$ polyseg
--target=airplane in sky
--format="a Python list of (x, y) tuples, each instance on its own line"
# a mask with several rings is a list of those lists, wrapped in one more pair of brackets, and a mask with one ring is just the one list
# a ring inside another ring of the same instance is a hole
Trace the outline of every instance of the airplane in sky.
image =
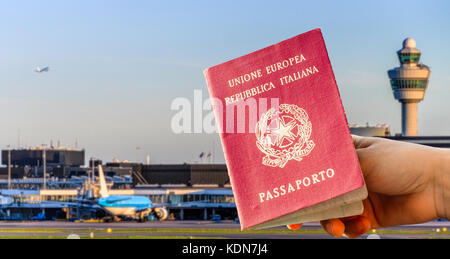
[(108, 189), (105, 178), (103, 170), (101, 165), (98, 166), (99, 171), (100, 191), (100, 197), (97, 202), (99, 206), (103, 208), (107, 212), (116, 218), (132, 218), (141, 222), (146, 221), (149, 215), (153, 212), (159, 220), (166, 220), (168, 217), (168, 212), (166, 208), (160, 207), (154, 207), (150, 199), (144, 196), (113, 196), (109, 195)]
[(41, 66), (38, 66), (35, 71), (35, 72), (40, 73), (47, 72), (51, 69), (48, 68), (50, 67), (48, 66), (41, 68), (39, 67)]

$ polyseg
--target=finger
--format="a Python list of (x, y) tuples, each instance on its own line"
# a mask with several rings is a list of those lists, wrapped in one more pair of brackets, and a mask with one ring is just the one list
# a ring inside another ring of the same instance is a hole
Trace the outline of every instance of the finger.
[(372, 202), (370, 198), (370, 194), (369, 193), (369, 198), (365, 200), (363, 200), (364, 210), (362, 216), (368, 219), (370, 223), (371, 227), (371, 229), (381, 228), (382, 226), (378, 221), (378, 220), (375, 215), (374, 208), (372, 204)]
[(345, 226), (343, 222), (341, 220), (337, 219), (331, 219), (329, 220), (325, 220), (320, 222), (325, 231), (329, 234), (337, 238), (342, 236), (343, 235), (345, 230)]
[(358, 218), (360, 216), (358, 215), (356, 216), (352, 216), (341, 218), (339, 219), (344, 222), (345, 221), (346, 221)]
[(287, 225), (287, 228), (291, 230), (295, 230), (293, 231), (300, 229), (303, 224), (290, 224), (292, 225)]
[(344, 231), (345, 236), (349, 237), (350, 238), (356, 238), (364, 234), (370, 230), (371, 229), (371, 225), (369, 219), (363, 216), (358, 216), (357, 218), (348, 220), (343, 222), (345, 226), (345, 233)]

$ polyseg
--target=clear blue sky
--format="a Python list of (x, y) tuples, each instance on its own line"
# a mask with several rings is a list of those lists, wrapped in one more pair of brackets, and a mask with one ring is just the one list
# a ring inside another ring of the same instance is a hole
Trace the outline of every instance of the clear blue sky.
[[(170, 129), (170, 119), (176, 113), (170, 110), (171, 101), (176, 97), (183, 96), (193, 99), (193, 89), (203, 89), (205, 99), (207, 95), (202, 69), (270, 45), (314, 28), (322, 28), (349, 122), (354, 123), (389, 123), (394, 133), (400, 131), (400, 104), (394, 101), (385, 71), (399, 65), (395, 54), (405, 37), (416, 38), (418, 48), (423, 51), (422, 62), (432, 67), (432, 75), (425, 101), (419, 104), (419, 133), (425, 135), (450, 135), (450, 19), (450, 1), (217, 1), (189, 0), (181, 1), (95, 0), (1, 1), (0, 16), (0, 107), (1, 111), (0, 146), (17, 145), (17, 135), (20, 128), (21, 144), (33, 146), (59, 140), (66, 146), (72, 146), (78, 137), (79, 145), (87, 149), (87, 157), (95, 156), (107, 161), (113, 158), (137, 160), (136, 146), (143, 146), (142, 155), (150, 154), (153, 163), (196, 161), (200, 152), (211, 150), (214, 141), (218, 162), (224, 161), (217, 136), (207, 135), (173, 135)], [(32, 71), (37, 65), (50, 65), (51, 71), (45, 74), (37, 74)]]

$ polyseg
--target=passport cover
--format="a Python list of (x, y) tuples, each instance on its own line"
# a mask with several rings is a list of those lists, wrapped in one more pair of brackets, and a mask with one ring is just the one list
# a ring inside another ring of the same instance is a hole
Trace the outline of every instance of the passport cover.
[(247, 229), (262, 224), (352, 192), (364, 187), (364, 182), (335, 79), (320, 29), (316, 29), (287, 40), (241, 57), (210, 68), (204, 71), (222, 144), (242, 229)]

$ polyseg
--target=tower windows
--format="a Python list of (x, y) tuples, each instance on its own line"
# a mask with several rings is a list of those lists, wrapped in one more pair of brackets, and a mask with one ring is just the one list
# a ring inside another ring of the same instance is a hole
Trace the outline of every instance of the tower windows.
[(405, 64), (418, 63), (419, 60), (421, 55), (420, 53), (413, 53), (410, 52), (406, 53), (398, 53), (399, 59), (401, 64)]
[(416, 88), (425, 89), (427, 86), (428, 80), (418, 79), (392, 79), (391, 81), (391, 85), (393, 90), (399, 89), (410, 88)]

